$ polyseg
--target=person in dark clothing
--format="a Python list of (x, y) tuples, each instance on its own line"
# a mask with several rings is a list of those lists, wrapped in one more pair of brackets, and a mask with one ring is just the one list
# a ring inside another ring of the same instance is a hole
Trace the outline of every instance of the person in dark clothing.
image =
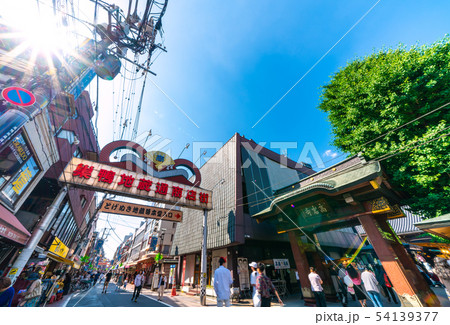
[(97, 272), (94, 276), (94, 286), (96, 284), (100, 276), (100, 272)]
[(112, 273), (110, 272), (108, 272), (105, 277), (105, 280), (103, 288), (102, 293), (107, 293), (107, 289), (112, 276)]
[(0, 278), (0, 307), (11, 307), (11, 306), (15, 291), (13, 287), (11, 285), (11, 279), (7, 277), (4, 277)]
[(257, 271), (259, 275), (258, 275), (256, 283), (256, 289), (258, 293), (261, 297), (261, 307), (271, 307), (271, 293), (275, 294), (281, 306), (283, 306), (283, 303), (278, 293), (271, 280), (264, 274), (265, 266), (263, 263), (258, 263)]
[(399, 304), (398, 303), (394, 290), (392, 288), (392, 284), (386, 274), (382, 266), (377, 264), (374, 267), (375, 274), (376, 278), (384, 293), (389, 302), (391, 302), (391, 299), (395, 304)]
[(64, 280), (63, 295), (64, 296), (68, 294), (70, 289), (72, 278), (69, 272), (65, 276)]
[(16, 281), (13, 286), (15, 293), (12, 303), (12, 307), (16, 307), (19, 303), (19, 301), (22, 297), (17, 293), (21, 290), (27, 289), (31, 284), (31, 283), (32, 282), (27, 279), (28, 270), (27, 272), (26, 270), (21, 273), (19, 277)]

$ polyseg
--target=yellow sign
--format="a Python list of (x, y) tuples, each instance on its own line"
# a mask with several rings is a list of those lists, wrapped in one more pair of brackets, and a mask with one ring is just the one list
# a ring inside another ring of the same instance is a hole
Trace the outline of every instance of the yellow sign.
[(18, 194), (20, 194), (20, 192), (33, 176), (30, 171), (28, 167), (20, 174), (20, 175), (18, 179), (11, 184), (15, 185), (13, 186), (13, 190)]
[(9, 275), (15, 275), (17, 273), (18, 269), (19, 268), (12, 268), (9, 272), (8, 276)]
[(175, 163), (171, 157), (165, 153), (160, 151), (154, 151), (146, 153), (146, 157), (148, 161), (152, 161), (157, 169), (160, 170), (168, 166), (173, 166)]
[(65, 258), (67, 255), (69, 251), (69, 249), (61, 240), (56, 237), (55, 238), (49, 249), (49, 252), (51, 252), (61, 257)]

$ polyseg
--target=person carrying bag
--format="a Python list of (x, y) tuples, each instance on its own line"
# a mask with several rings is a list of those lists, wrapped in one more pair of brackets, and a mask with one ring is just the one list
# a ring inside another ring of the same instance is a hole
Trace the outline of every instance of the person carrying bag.
[(28, 278), (28, 280), (33, 281), (29, 288), (24, 292), (20, 294), (24, 296), (24, 297), (20, 302), (18, 306), (19, 307), (35, 307), (39, 300), (42, 293), (42, 286), (39, 274), (35, 272), (33, 272)]

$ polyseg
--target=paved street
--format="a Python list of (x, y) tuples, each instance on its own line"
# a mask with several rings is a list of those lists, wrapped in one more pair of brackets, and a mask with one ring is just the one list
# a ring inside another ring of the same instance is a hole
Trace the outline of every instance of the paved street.
[[(98, 285), (85, 292), (77, 292), (66, 297), (62, 300), (46, 307), (170, 307), (201, 307), (198, 296), (187, 295), (181, 292), (177, 292), (177, 296), (170, 296), (171, 289), (165, 289), (165, 294), (161, 302), (157, 302), (157, 293), (146, 288), (142, 289), (141, 294), (136, 304), (130, 300), (134, 289), (134, 285), (128, 285), (126, 290), (115, 291), (117, 286), (112, 282), (107, 294), (101, 294), (103, 283)], [(305, 307), (303, 300), (302, 301), (297, 293), (283, 299), (286, 307)], [(444, 289), (440, 288), (431, 288), (439, 298), (442, 307), (450, 307), (450, 302), (447, 298)], [(251, 307), (252, 303), (250, 299), (243, 299), (238, 303), (233, 301), (231, 307)], [(207, 297), (207, 307), (216, 307), (216, 299), (213, 297)], [(400, 304), (389, 303), (383, 296), (382, 300), (384, 307), (400, 307)], [(360, 307), (359, 301), (349, 300), (349, 307)], [(327, 302), (328, 307), (341, 307), (340, 303)], [(279, 307), (279, 303), (272, 303), (272, 307)], [(371, 301), (367, 306), (372, 307)]]
[(110, 283), (107, 294), (102, 294), (103, 283), (98, 284), (86, 292), (78, 292), (73, 294), (65, 307), (166, 307), (170, 306), (163, 302), (158, 302), (156, 298), (148, 296), (144, 293), (140, 295), (137, 302), (131, 301), (132, 291), (123, 291), (125, 290), (116, 291), (116, 284)]

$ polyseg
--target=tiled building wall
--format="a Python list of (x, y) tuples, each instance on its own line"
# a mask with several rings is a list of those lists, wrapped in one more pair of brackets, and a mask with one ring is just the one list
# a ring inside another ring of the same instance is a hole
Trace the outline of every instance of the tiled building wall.
[[(200, 186), (205, 189), (213, 190), (213, 210), (208, 212), (208, 235), (207, 248), (211, 249), (227, 245), (235, 241), (235, 199), (236, 195), (235, 191), (236, 185), (236, 134), (204, 164), (200, 169), (202, 177), (202, 183)], [(171, 254), (180, 255), (196, 252), (201, 250), (202, 236), (202, 229), (203, 211), (183, 208), (184, 215), (183, 222), (178, 225), (174, 238)], [(219, 184), (222, 179), (226, 180), (223, 184)]]

